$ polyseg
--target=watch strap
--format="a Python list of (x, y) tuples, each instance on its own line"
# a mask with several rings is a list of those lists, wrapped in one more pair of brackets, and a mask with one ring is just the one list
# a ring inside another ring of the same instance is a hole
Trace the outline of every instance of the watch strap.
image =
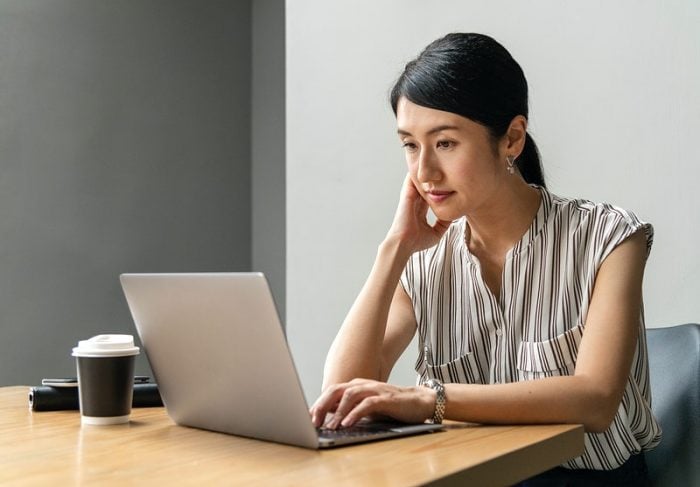
[(436, 379), (429, 379), (424, 385), (436, 391), (436, 399), (435, 408), (431, 422), (435, 424), (441, 424), (443, 420), (445, 411), (446, 399), (445, 389), (443, 383)]

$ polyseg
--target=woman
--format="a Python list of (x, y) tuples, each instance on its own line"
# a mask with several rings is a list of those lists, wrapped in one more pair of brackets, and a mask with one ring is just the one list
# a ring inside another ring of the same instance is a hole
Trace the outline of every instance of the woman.
[[(412, 422), (451, 420), (487, 423), (581, 423), (587, 429), (585, 454), (544, 475), (575, 476), (586, 483), (630, 481), (637, 486), (647, 475), (642, 453), (660, 442), (661, 431), (651, 412), (641, 281), (653, 234), (651, 225), (640, 222), (633, 213), (608, 205), (561, 198), (546, 191), (537, 149), (528, 132), (527, 82), (519, 65), (496, 40), (480, 34), (450, 34), (431, 43), (402, 73), (390, 95), (408, 168), (393, 224), (380, 246), (370, 275), (330, 349), (325, 369), (323, 392), (310, 411), (315, 425), (333, 428), (349, 426), (365, 416), (381, 415)], [(399, 387), (386, 384), (390, 371), (417, 331), (421, 351), (415, 367), (420, 379), (417, 387)], [(437, 218), (431, 225), (426, 218), (429, 207)]]

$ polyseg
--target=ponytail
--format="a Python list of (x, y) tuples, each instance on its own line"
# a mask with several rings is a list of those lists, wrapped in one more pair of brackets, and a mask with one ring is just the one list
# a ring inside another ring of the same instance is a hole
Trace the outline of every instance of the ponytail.
[(526, 141), (522, 152), (516, 160), (517, 167), (525, 181), (529, 184), (535, 184), (544, 188), (546, 188), (543, 172), (540, 160), (540, 155), (536, 144), (530, 134), (526, 132)]

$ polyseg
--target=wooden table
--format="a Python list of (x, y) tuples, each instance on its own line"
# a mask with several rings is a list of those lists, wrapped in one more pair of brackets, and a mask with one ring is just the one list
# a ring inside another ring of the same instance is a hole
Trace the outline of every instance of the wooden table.
[(73, 485), (77, 484), (126, 485), (158, 483), (162, 485), (286, 485), (363, 486), (372, 485), (407, 486), (431, 483), (438, 485), (508, 485), (555, 466), (583, 453), (583, 427), (576, 425), (502, 426), (486, 426), (449, 423), (447, 432), (443, 432), (321, 451), (316, 451), (177, 426), (167, 416), (163, 408), (133, 409), (130, 424), (110, 426), (81, 426), (78, 411), (32, 412), (28, 407), (28, 387), (2, 387), (0, 391), (0, 485)]

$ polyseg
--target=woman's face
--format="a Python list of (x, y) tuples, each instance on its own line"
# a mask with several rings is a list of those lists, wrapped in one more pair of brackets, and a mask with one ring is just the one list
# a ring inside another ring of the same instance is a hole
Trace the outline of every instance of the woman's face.
[(508, 175), (505, 164), (505, 157), (495, 153), (487, 129), (482, 125), (456, 114), (417, 105), (401, 97), (397, 106), (397, 120), (398, 134), (404, 148), (410, 176), (415, 186), (439, 219), (452, 221), (481, 208), (493, 197)]

